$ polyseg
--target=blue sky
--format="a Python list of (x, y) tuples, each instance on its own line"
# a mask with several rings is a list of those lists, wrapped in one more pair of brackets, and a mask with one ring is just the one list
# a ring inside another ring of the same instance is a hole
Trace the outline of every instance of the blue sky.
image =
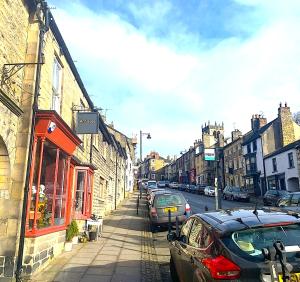
[(201, 125), (208, 121), (220, 123), (224, 122), (226, 137), (235, 127), (246, 133), (250, 128), (251, 114), (262, 113), (270, 120), (276, 117), (279, 102), (287, 102), (293, 112), (300, 111), (300, 58), (299, 54), (300, 36), (300, 1), (296, 0), (281, 1), (277, 0), (197, 0), (184, 1), (180, 0), (150, 1), (98, 0), (66, 1), (50, 0), (49, 5), (56, 8), (52, 11), (89, 94), (96, 105), (106, 110), (107, 122), (113, 121), (115, 127), (129, 136), (138, 135), (140, 130), (151, 133), (152, 139), (143, 141), (143, 156), (151, 150), (157, 150), (162, 156), (176, 155), (193, 144), (194, 140), (201, 138)]

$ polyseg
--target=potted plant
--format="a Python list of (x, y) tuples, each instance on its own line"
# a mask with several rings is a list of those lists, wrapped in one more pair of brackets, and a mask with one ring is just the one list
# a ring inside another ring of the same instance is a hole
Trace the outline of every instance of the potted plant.
[[(72, 241), (74, 237), (75, 236), (78, 236), (78, 232), (79, 234), (78, 226), (76, 222), (77, 221), (72, 220), (71, 224), (68, 225), (66, 232), (66, 238), (65, 247), (65, 251), (71, 251), (72, 249)], [(78, 237), (77, 237), (77, 241), (78, 239)]]
[(74, 244), (78, 244), (78, 240), (79, 230), (77, 222), (74, 220), (72, 220), (71, 224), (70, 224), (73, 231), (73, 235), (72, 242)]

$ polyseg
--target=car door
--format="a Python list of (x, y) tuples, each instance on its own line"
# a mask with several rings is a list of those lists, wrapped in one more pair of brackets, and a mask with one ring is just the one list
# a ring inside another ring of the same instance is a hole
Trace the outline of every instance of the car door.
[(183, 276), (182, 260), (183, 260), (184, 251), (187, 247), (188, 243), (188, 237), (194, 218), (189, 218), (182, 226), (181, 231), (180, 229), (179, 239), (172, 242), (171, 255), (172, 258), (174, 263), (177, 274), (180, 280), (180, 281), (184, 281)]
[(211, 277), (210, 273), (207, 269), (202, 263), (202, 259), (206, 258), (211, 256), (211, 252), (213, 244), (213, 238), (206, 223), (202, 222), (199, 218), (196, 223), (196, 220), (195, 220), (191, 229), (189, 237), (189, 253), (190, 255), (189, 262), (186, 268), (187, 269), (186, 274), (187, 274), (186, 281), (205, 282), (210, 281)]
[(200, 221), (196, 218), (194, 221), (190, 231), (188, 239), (188, 243), (186, 247), (182, 252), (182, 258), (181, 258), (184, 281), (188, 282), (189, 281), (193, 281), (193, 274), (196, 268), (194, 259), (195, 253), (198, 247), (199, 247), (199, 243), (200, 235), (202, 231), (202, 227), (203, 227)]

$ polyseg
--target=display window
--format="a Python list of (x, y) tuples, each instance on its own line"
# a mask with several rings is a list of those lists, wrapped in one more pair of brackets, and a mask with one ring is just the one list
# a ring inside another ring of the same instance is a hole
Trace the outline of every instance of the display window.
[(75, 199), (74, 213), (76, 219), (85, 219), (90, 217), (91, 216), (92, 204), (92, 198), (93, 176), (93, 171), (88, 167), (80, 167), (80, 166), (75, 168), (75, 185), (74, 189)]
[(27, 214), (27, 235), (36, 235), (42, 233), (46, 233), (48, 228), (56, 228), (60, 229), (65, 227), (66, 216), (67, 188), (68, 184), (67, 182), (70, 164), (70, 157), (55, 145), (45, 138), (39, 136), (35, 141), (31, 174), (30, 179), (30, 185)]

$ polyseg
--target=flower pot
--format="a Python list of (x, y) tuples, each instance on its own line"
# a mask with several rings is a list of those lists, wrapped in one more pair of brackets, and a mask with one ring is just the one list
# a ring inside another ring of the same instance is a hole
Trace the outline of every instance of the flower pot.
[(65, 242), (65, 251), (71, 251), (72, 249), (72, 242)]
[(74, 236), (72, 240), (72, 242), (74, 245), (78, 244), (78, 236)]
[(95, 241), (97, 237), (97, 232), (95, 231), (89, 231), (89, 240), (91, 241)]

